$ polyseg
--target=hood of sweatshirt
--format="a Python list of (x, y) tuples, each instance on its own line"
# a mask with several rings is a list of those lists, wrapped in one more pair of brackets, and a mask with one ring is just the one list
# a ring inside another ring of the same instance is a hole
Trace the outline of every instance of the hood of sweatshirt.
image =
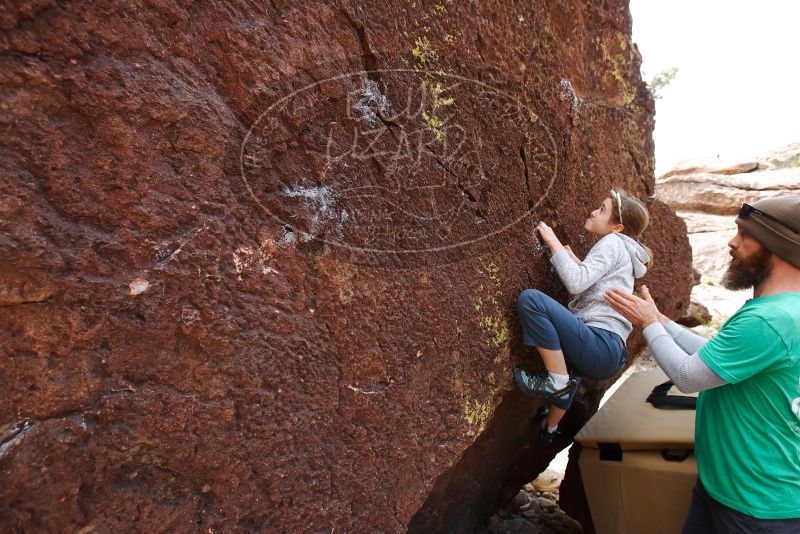
[(645, 250), (639, 242), (621, 233), (614, 233), (623, 241), (632, 261), (634, 276), (636, 278), (642, 277), (647, 271), (646, 265), (651, 259)]

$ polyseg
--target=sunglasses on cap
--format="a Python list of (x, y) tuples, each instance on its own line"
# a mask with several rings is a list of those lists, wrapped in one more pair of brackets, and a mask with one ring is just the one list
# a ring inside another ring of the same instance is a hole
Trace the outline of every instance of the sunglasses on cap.
[(796, 229), (784, 222), (748, 204), (744, 203), (741, 207), (739, 211), (739, 217), (743, 219), (747, 217), (752, 214), (757, 214), (761, 216), (771, 220), (788, 229), (795, 233), (800, 233), (797, 229)]

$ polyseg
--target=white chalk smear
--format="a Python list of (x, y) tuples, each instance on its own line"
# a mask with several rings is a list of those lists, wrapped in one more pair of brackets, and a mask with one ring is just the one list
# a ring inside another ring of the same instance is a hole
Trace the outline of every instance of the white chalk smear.
[[(392, 109), (391, 103), (386, 96), (382, 94), (376, 82), (365, 77), (362, 81), (362, 88), (357, 92), (358, 99), (353, 103), (352, 107), (359, 112), (369, 124), (375, 124), (381, 117), (391, 117), (395, 114)], [(380, 116), (376, 113), (375, 109), (379, 112)]]
[(149, 289), (150, 284), (147, 280), (140, 278), (134, 278), (129, 285), (130, 291), (130, 295), (135, 296), (141, 294)]
[(296, 240), (296, 234), (292, 231), (286, 231), (281, 237), (277, 243), (282, 246), (288, 245), (292, 243)]
[(332, 208), (334, 201), (334, 196), (330, 188), (323, 186), (316, 186), (310, 187), (300, 186), (296, 186), (292, 188), (285, 187), (283, 191), (284, 195), (290, 197), (300, 197), (305, 198), (317, 204), (319, 211), (330, 218), (333, 214)]
[(571, 110), (574, 110), (580, 107), (582, 101), (577, 95), (570, 81), (566, 79), (562, 79), (560, 82), (561, 89), (560, 100), (571, 100)]

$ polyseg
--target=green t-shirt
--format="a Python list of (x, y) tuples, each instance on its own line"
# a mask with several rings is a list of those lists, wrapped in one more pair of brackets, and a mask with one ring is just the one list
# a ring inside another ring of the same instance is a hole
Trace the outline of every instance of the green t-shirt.
[(701, 392), (697, 403), (695, 447), (700, 479), (708, 493), (716, 500), (738, 511), (763, 519), (800, 518), (800, 292), (787, 292), (749, 300), (725, 323), (719, 333), (700, 350), (699, 355), (709, 367), (729, 384)]

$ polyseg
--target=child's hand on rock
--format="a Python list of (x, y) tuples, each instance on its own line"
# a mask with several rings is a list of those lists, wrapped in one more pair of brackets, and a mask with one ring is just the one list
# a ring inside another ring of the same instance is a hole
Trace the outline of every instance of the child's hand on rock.
[(540, 222), (535, 229), (539, 234), (541, 238), (551, 251), (554, 254), (564, 247), (563, 246), (551, 228), (544, 222)]

